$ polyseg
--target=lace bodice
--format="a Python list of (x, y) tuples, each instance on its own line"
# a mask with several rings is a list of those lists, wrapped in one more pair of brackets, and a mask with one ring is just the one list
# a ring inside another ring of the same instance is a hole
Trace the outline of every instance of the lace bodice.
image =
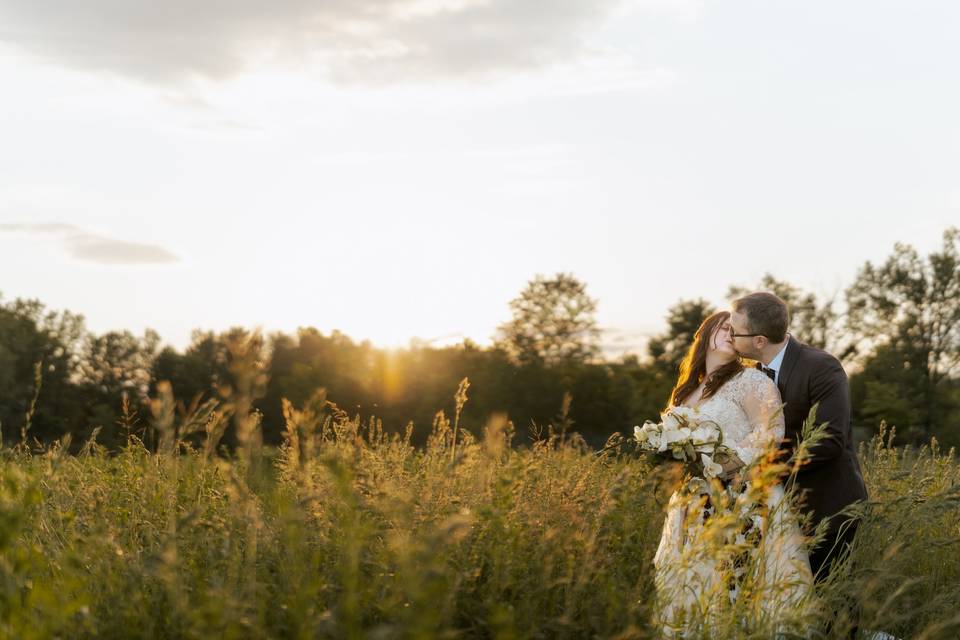
[(744, 463), (749, 464), (762, 454), (771, 441), (778, 441), (784, 437), (784, 423), (780, 393), (773, 381), (759, 370), (747, 368), (729, 380), (711, 396), (694, 407), (699, 414), (716, 422), (722, 430), (725, 444), (733, 449)]

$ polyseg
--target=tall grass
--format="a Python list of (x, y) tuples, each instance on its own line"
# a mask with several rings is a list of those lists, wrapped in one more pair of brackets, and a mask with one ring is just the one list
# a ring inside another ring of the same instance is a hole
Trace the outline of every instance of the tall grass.
[[(301, 408), (285, 404), (286, 443), (274, 452), (261, 447), (250, 399), (259, 381), (255, 374), (223, 404), (209, 403), (179, 416), (169, 388), (162, 387), (151, 411), (157, 446), (149, 449), (133, 435), (124, 449), (111, 454), (91, 440), (78, 455), (68, 455), (63, 444), (32, 452), (22, 446), (0, 452), (0, 638), (457, 638), (657, 638), (652, 560), (674, 477), (629, 456), (596, 455), (575, 435), (553, 433), (526, 443), (503, 416), (474, 431), (458, 422), (468, 386), (460, 385), (454, 422), (439, 412), (425, 448), (412, 447), (409, 434), (387, 434), (379, 422), (348, 416), (319, 394)], [(822, 589), (823, 611), (838, 611), (831, 634), (842, 635), (849, 601), (860, 607), (862, 628), (883, 629), (904, 638), (956, 638), (960, 630), (960, 468), (954, 456), (931, 445), (918, 451), (893, 449), (884, 431), (860, 452), (871, 496), (852, 557)], [(215, 454), (225, 422), (238, 422), (238, 449), (229, 459)], [(731, 627), (704, 630), (704, 637), (743, 637), (751, 633)]]

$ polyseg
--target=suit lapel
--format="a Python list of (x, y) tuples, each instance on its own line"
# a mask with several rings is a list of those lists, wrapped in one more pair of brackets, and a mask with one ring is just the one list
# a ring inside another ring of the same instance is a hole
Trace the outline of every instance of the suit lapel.
[(781, 393), (781, 396), (785, 396), (785, 392), (789, 378), (799, 359), (799, 352), (803, 345), (791, 335), (786, 346), (778, 381), (778, 387)]

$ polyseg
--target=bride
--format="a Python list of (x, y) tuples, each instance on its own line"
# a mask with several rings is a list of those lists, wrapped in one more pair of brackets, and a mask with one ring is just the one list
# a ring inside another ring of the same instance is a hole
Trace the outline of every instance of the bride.
[(784, 632), (798, 629), (803, 603), (811, 592), (813, 582), (803, 538), (768, 454), (785, 435), (780, 395), (773, 381), (760, 370), (744, 367), (733, 347), (728, 312), (718, 312), (703, 321), (685, 358), (667, 411), (685, 414), (696, 421), (712, 421), (721, 427), (724, 445), (733, 450), (732, 460), (723, 465), (724, 488), (694, 479), (671, 496), (654, 562), (659, 622), (665, 636), (695, 637), (719, 635), (713, 631), (730, 624), (742, 630)]

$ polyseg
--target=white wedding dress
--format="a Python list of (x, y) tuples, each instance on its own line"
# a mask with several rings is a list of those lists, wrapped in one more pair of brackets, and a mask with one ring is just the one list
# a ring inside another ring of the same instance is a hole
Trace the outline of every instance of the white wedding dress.
[[(735, 623), (748, 627), (795, 631), (799, 611), (811, 592), (813, 583), (805, 542), (780, 484), (755, 484), (751, 494), (747, 489), (736, 495), (735, 505), (717, 509), (704, 498), (706, 486), (676, 493), (671, 497), (654, 561), (658, 619), (665, 637), (710, 637), (712, 626)], [(696, 419), (714, 421), (722, 429), (723, 443), (733, 449), (747, 466), (762, 459), (769, 446), (784, 437), (784, 426), (780, 394), (773, 382), (760, 371), (748, 367), (693, 409)], [(735, 512), (743, 514), (740, 524), (731, 525), (729, 516)]]

